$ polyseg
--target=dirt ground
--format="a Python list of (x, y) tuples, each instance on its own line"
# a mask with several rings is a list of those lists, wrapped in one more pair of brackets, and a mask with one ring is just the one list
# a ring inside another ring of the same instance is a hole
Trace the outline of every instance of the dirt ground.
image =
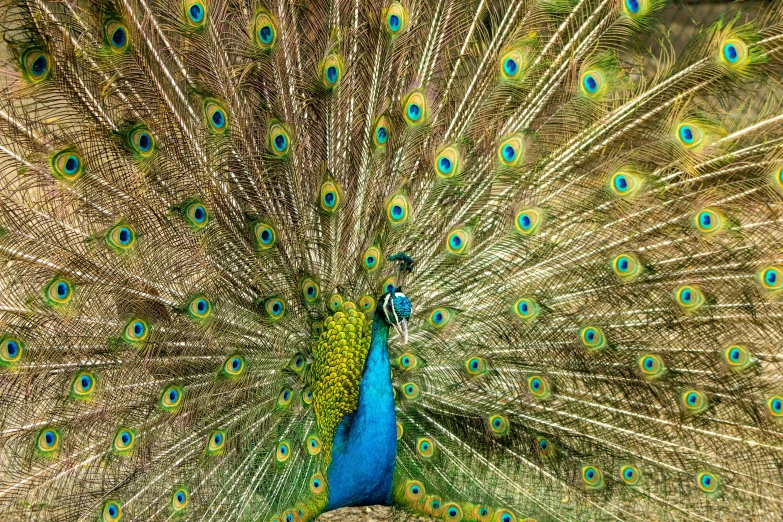
[[(371, 506), (373, 507), (344, 508), (322, 514), (317, 520), (317, 522), (386, 522), (392, 520), (391, 509), (381, 506)], [(412, 521), (430, 522), (433, 519), (412, 517), (407, 520)]]

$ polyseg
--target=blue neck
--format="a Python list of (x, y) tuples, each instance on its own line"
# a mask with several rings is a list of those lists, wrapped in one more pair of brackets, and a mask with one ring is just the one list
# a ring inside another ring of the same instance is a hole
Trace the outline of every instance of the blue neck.
[(346, 506), (356, 506), (382, 504), (388, 506), (391, 502), (392, 484), (396, 452), (396, 420), (387, 346), (389, 330), (388, 324), (376, 313), (373, 322), (371, 343), (360, 384), (358, 408), (356, 412), (343, 418), (336, 431), (328, 471), (328, 502), (326, 511)]

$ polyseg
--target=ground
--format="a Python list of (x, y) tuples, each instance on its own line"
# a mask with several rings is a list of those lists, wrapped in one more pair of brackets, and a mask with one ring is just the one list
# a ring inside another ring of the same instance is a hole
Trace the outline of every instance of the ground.
[[(393, 520), (390, 508), (379, 506), (372, 506), (370, 507), (344, 508), (325, 513), (318, 518), (316, 522), (385, 522)], [(418, 522), (418, 521), (425, 522), (431, 521), (431, 519), (411, 517), (407, 520)]]

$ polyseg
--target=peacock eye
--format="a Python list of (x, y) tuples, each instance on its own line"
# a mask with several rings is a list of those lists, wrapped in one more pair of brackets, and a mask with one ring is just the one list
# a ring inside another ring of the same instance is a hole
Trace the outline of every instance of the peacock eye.
[(470, 230), (463, 228), (458, 228), (448, 234), (446, 243), (448, 252), (455, 255), (464, 255), (468, 253), (470, 244), (472, 239), (472, 235)]
[(221, 134), (225, 133), (228, 127), (228, 119), (225, 109), (215, 100), (206, 100), (204, 104), (204, 111), (210, 131), (215, 134)]
[(589, 70), (582, 74), (581, 83), (581, 89), (584, 94), (591, 98), (595, 98), (601, 96), (605, 90), (605, 81), (602, 73), (597, 70)]
[(269, 128), (268, 132), (269, 148), (275, 156), (285, 156), (290, 150), (290, 138), (287, 130), (280, 122), (272, 122)]
[(184, 510), (188, 503), (189, 497), (189, 491), (184, 488), (180, 488), (173, 493), (171, 503), (172, 508), (177, 512)]
[(210, 218), (209, 214), (205, 206), (198, 202), (194, 202), (187, 205), (184, 209), (184, 214), (186, 219), (193, 229), (200, 229), (206, 226)]
[(501, 78), (505, 80), (516, 80), (520, 79), (522, 75), (521, 73), (526, 69), (528, 62), (528, 53), (523, 49), (511, 49), (501, 55), (500, 58), (499, 63)]
[(641, 178), (635, 173), (627, 171), (618, 171), (611, 177), (610, 184), (610, 191), (616, 196), (623, 198), (627, 198), (638, 192), (642, 185)]
[(8, 336), (0, 338), (0, 367), (5, 366), (9, 366), (19, 362), (21, 360), (24, 350), (24, 344), (18, 339), (14, 337), (9, 337)]
[(584, 466), (582, 469), (582, 477), (587, 487), (592, 489), (601, 488), (603, 485), (603, 476), (600, 470), (593, 466)]
[(677, 302), (684, 311), (692, 312), (701, 307), (704, 303), (704, 295), (698, 288), (692, 285), (685, 285), (678, 288), (675, 293), (675, 298)]
[(33, 49), (25, 52), (21, 59), (22, 66), (27, 75), (27, 77), (31, 82), (36, 83), (45, 79), (48, 77), (51, 70), (49, 54), (41, 50)]
[(212, 431), (209, 437), (207, 444), (207, 454), (212, 455), (218, 453), (222, 451), (225, 445), (226, 439), (226, 432), (221, 429)]
[(136, 440), (136, 433), (128, 428), (119, 428), (116, 433), (113, 442), (113, 452), (121, 454), (127, 454), (134, 448)]
[(387, 217), (391, 225), (396, 226), (407, 222), (409, 215), (409, 205), (408, 200), (403, 194), (399, 194), (389, 199), (386, 204), (386, 211)]
[(693, 149), (700, 145), (703, 141), (705, 136), (704, 132), (700, 125), (693, 122), (687, 122), (679, 125), (677, 129), (677, 138), (682, 146), (687, 149)]
[(52, 158), (51, 163), (53, 173), (55, 177), (63, 181), (72, 182), (79, 178), (83, 172), (83, 166), (80, 156), (76, 151), (70, 150), (66, 150), (58, 153)]
[(59, 447), (60, 439), (60, 434), (56, 429), (46, 428), (39, 432), (36, 442), (36, 449), (42, 454), (47, 455), (51, 455), (55, 453)]
[(437, 328), (441, 328), (445, 326), (449, 322), (451, 318), (451, 314), (448, 309), (442, 308), (436, 308), (430, 315), (429, 321), (431, 325)]
[(141, 343), (149, 336), (149, 328), (146, 322), (137, 318), (128, 322), (123, 332), (123, 336), (125, 340), (131, 343)]
[(71, 396), (78, 399), (87, 399), (92, 396), (95, 390), (95, 379), (94, 375), (88, 372), (79, 372), (74, 378), (71, 384)]
[(203, 2), (199, 0), (185, 0), (184, 5), (184, 9), (187, 22), (194, 28), (202, 28), (206, 20), (206, 8)]
[(265, 309), (269, 318), (273, 320), (277, 320), (283, 317), (285, 313), (285, 304), (282, 299), (274, 297), (267, 300), (265, 304)]
[(649, 0), (624, 0), (623, 7), (626, 14), (632, 17), (635, 17), (643, 11), (643, 7), (646, 11), (647, 1)]
[(702, 472), (697, 475), (697, 483), (701, 490), (707, 493), (715, 493), (719, 486), (719, 481), (716, 475), (708, 472)]
[(524, 154), (524, 141), (521, 135), (515, 134), (504, 139), (498, 148), (498, 156), (501, 164), (510, 167), (518, 166), (522, 163)]
[(156, 146), (156, 142), (153, 137), (147, 129), (142, 126), (131, 131), (128, 135), (128, 139), (130, 147), (134, 153), (141, 157), (149, 157), (154, 151)]
[(118, 522), (122, 517), (122, 508), (118, 501), (107, 501), (104, 505), (102, 512), (102, 518), (104, 522)]
[(311, 477), (310, 482), (310, 488), (311, 492), (315, 495), (322, 495), (325, 491), (325, 486), (326, 482), (323, 476), (319, 473)]
[(333, 212), (339, 207), (341, 198), (341, 191), (338, 185), (333, 181), (326, 181), (322, 183), (319, 191), (320, 203), (322, 209), (328, 212)]
[(778, 395), (770, 397), (767, 401), (767, 405), (769, 412), (773, 417), (775, 419), (783, 419), (783, 397)]
[(537, 301), (531, 298), (522, 298), (515, 303), (514, 311), (518, 317), (527, 321), (534, 319), (539, 313), (540, 309)]
[(394, 38), (403, 32), (408, 24), (408, 12), (399, 2), (395, 1), (385, 10), (386, 14), (386, 23), (385, 28), (390, 37)]
[(703, 209), (693, 218), (697, 229), (705, 235), (712, 235), (722, 230), (724, 223), (723, 215), (715, 208), (708, 207)]
[(733, 38), (725, 41), (722, 46), (721, 51), (721, 56), (722, 62), (730, 67), (735, 68), (747, 62), (749, 57), (747, 45), (743, 41)]
[(666, 369), (663, 361), (660, 356), (653, 354), (645, 354), (638, 359), (638, 365), (644, 377), (649, 380), (655, 379), (661, 376)]
[(189, 301), (187, 308), (188, 315), (193, 319), (197, 321), (203, 320), (210, 316), (213, 307), (211, 302), (204, 296), (197, 295)]
[(638, 484), (641, 479), (641, 473), (635, 466), (626, 465), (621, 468), (620, 474), (624, 483), (631, 486)]
[(693, 413), (703, 413), (709, 406), (709, 402), (707, 397), (703, 392), (696, 390), (686, 390), (681, 396), (682, 403), (688, 412)]
[(280, 463), (287, 461), (290, 455), (290, 447), (287, 441), (283, 441), (278, 444), (275, 456), (276, 461)]
[(58, 306), (65, 305), (72, 299), (74, 290), (72, 284), (68, 281), (62, 278), (54, 278), (47, 286), (45, 292), (46, 299), (51, 305)]
[(459, 176), (462, 171), (462, 156), (459, 148), (455, 145), (448, 145), (440, 148), (434, 157), (433, 162), (436, 173), (439, 179), (448, 180)]
[(416, 90), (407, 95), (403, 103), (403, 114), (406, 121), (409, 125), (417, 125), (426, 121), (428, 106), (425, 95), (420, 91)]
[(389, 125), (387, 117), (384, 115), (379, 118), (375, 125), (375, 130), (373, 136), (374, 143), (376, 147), (384, 147), (387, 143), (389, 136)]
[(130, 44), (127, 28), (123, 23), (115, 20), (107, 22), (104, 27), (105, 36), (110, 48), (115, 52), (119, 53), (124, 52), (128, 49)]
[(310, 455), (317, 455), (321, 450), (321, 440), (316, 436), (312, 435), (307, 438), (306, 446), (307, 450)]
[(345, 67), (341, 58), (338, 54), (332, 53), (323, 60), (321, 66), (323, 83), (327, 90), (334, 90), (340, 83), (343, 76)]
[(228, 357), (222, 366), (222, 370), (225, 376), (230, 377), (235, 377), (242, 373), (244, 369), (245, 363), (243, 358), (237, 355)]
[(277, 38), (276, 25), (270, 14), (264, 11), (258, 13), (255, 19), (254, 26), (254, 36), (256, 45), (261, 49), (265, 51), (271, 50), (275, 45)]
[(134, 230), (128, 225), (121, 224), (113, 227), (108, 231), (105, 237), (107, 244), (116, 251), (121, 252), (125, 251), (131, 248), (135, 242), (136, 238)]
[(159, 407), (165, 411), (176, 411), (181, 404), (183, 399), (183, 392), (180, 387), (173, 385), (169, 385), (162, 390), (159, 402)]

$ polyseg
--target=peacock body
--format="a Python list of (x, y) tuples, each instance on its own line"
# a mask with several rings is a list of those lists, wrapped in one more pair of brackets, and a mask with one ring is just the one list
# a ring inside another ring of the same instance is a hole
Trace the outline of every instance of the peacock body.
[[(783, 256), (783, 108), (776, 96), (783, 56), (783, 4), (774, 1), (750, 23), (727, 17), (702, 30), (676, 59), (657, 29), (662, 0), (438, 0), (293, 2), (289, 0), (0, 0), (3, 72), (0, 94), (0, 521), (165, 520), (305, 522), (338, 507), (377, 504), (452, 522), (521, 522), (525, 520), (781, 520), (783, 504)], [(645, 74), (650, 42), (661, 40), (653, 74)]]

